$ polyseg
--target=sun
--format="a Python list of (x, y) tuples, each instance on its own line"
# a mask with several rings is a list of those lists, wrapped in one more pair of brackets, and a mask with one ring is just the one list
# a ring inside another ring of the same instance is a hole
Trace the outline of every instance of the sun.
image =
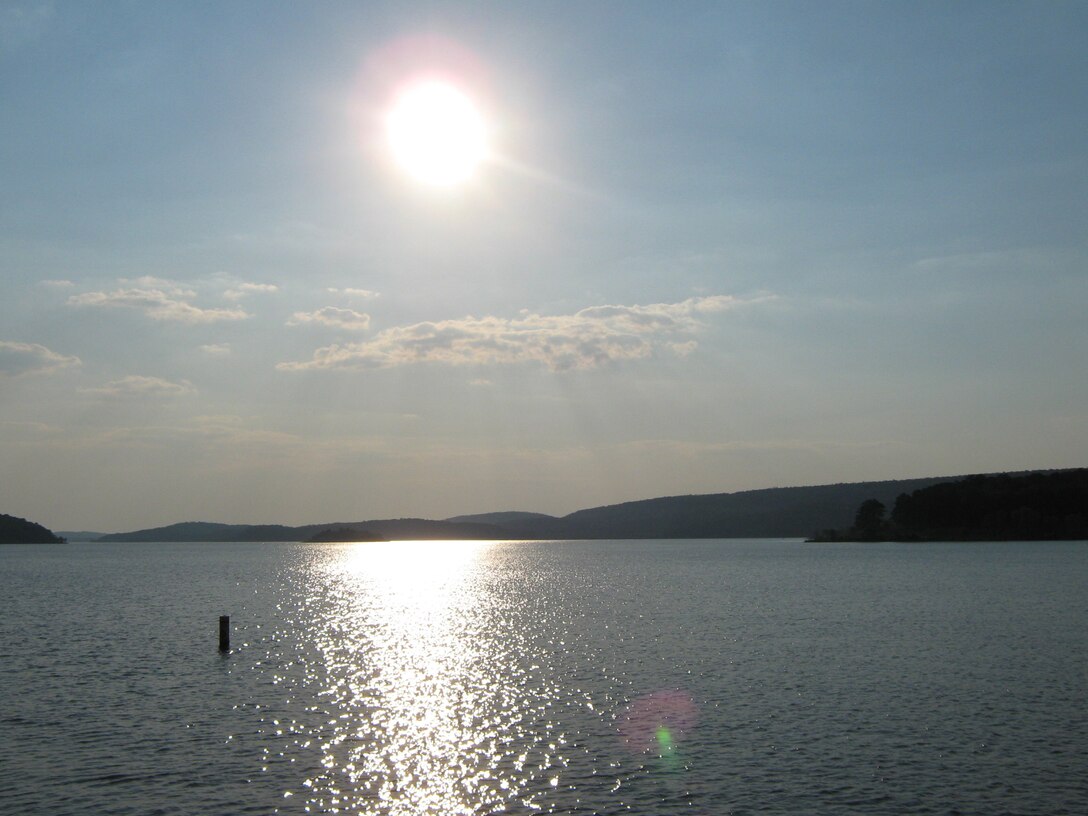
[(396, 163), (414, 178), (426, 184), (441, 187), (452, 187), (469, 180), (488, 153), (487, 131), (482, 115), (470, 97), (452, 84), (439, 80), (428, 80), (409, 85), (398, 94), (386, 118), (386, 137)]

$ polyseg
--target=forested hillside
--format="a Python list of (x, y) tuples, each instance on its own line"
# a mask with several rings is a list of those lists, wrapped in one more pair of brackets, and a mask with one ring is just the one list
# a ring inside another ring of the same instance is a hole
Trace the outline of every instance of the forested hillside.
[(60, 543), (65, 541), (46, 528), (38, 524), (16, 517), (0, 513), (0, 543)]
[(820, 541), (947, 540), (1025, 540), (1088, 539), (1088, 469), (1020, 474), (976, 475), (929, 486), (897, 496), (889, 517), (885, 502), (873, 497), (866, 499), (857, 509), (852, 527), (842, 529), (826, 529), (815, 536)]

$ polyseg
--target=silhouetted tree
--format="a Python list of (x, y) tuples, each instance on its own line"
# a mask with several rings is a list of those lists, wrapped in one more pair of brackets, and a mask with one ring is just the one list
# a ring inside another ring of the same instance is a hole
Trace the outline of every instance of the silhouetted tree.
[(905, 493), (901, 493), (896, 499), (891, 515), (891, 520), (894, 525), (898, 527), (908, 528), (913, 526), (913, 497)]
[(886, 508), (884, 504), (876, 499), (869, 499), (861, 504), (855, 516), (854, 525), (855, 534), (862, 539), (871, 540), (882, 537), (885, 533), (885, 516)]

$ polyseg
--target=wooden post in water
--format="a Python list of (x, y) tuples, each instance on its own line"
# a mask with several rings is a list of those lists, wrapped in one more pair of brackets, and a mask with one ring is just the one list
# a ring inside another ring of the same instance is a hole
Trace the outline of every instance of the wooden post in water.
[(229, 615), (221, 615), (219, 619), (219, 651), (226, 652), (230, 650), (230, 619)]

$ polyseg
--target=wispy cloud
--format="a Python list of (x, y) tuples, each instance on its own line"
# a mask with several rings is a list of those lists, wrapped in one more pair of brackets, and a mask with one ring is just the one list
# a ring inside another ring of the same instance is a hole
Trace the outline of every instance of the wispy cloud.
[(698, 346), (697, 342), (693, 340), (689, 340), (684, 342), (677, 342), (665, 344), (677, 357), (685, 357), (692, 353)]
[(371, 299), (379, 297), (379, 292), (360, 288), (339, 288), (331, 287), (326, 290), (330, 293), (351, 297), (365, 299)]
[(51, 425), (43, 422), (27, 421), (0, 420), (0, 433), (6, 430), (11, 430), (21, 438), (24, 438), (28, 435), (40, 436), (61, 434), (65, 430), (62, 426)]
[(958, 253), (922, 258), (911, 264), (918, 272), (945, 274), (968, 273), (984, 273), (989, 274), (1007, 272), (1019, 274), (1025, 269), (1031, 269), (1033, 273), (1050, 272), (1068, 267), (1072, 259), (1067, 252), (1051, 248), (1014, 248), (1005, 250)]
[(826, 438), (805, 439), (789, 438), (748, 439), (725, 441), (695, 441), (671, 439), (638, 439), (611, 446), (616, 453), (625, 453), (641, 457), (678, 457), (695, 458), (705, 455), (752, 452), (795, 452), (824, 453), (840, 450), (879, 450), (905, 447), (905, 443), (898, 439), (888, 438), (865, 440)]
[(209, 356), (218, 357), (228, 356), (232, 353), (230, 344), (224, 343), (220, 344), (204, 344), (199, 347), (200, 351)]
[(115, 398), (134, 397), (169, 398), (184, 396), (196, 393), (196, 389), (187, 381), (172, 382), (163, 378), (134, 375), (130, 375), (118, 380), (113, 381), (101, 387), (80, 389), (83, 393)]
[(231, 300), (239, 300), (252, 294), (265, 293), (271, 294), (279, 291), (279, 287), (274, 284), (246, 283), (242, 283), (223, 292), (224, 297)]
[(141, 288), (154, 288), (163, 290), (175, 296), (186, 297), (194, 297), (195, 293), (191, 288), (172, 280), (150, 275), (146, 275), (136, 278), (120, 278), (118, 282), (124, 285), (129, 285)]
[(64, 279), (47, 279), (39, 282), (41, 286), (58, 289), (70, 288), (76, 285), (72, 281)]
[(705, 325), (700, 318), (752, 302), (724, 295), (689, 298), (681, 302), (631, 306), (607, 305), (587, 308), (570, 315), (545, 316), (526, 312), (514, 320), (494, 316), (422, 323), (386, 329), (367, 342), (333, 345), (318, 349), (309, 361), (279, 363), (280, 370), (348, 368), (382, 368), (426, 362), (454, 365), (477, 365), (537, 362), (553, 370), (590, 369), (612, 362), (650, 357), (658, 346), (671, 347), (678, 354), (691, 353), (695, 340), (677, 341), (676, 337), (694, 334)]
[(129, 287), (108, 291), (89, 292), (70, 296), (66, 302), (72, 306), (135, 309), (156, 320), (195, 324), (200, 324), (247, 319), (250, 315), (240, 308), (206, 308), (194, 305), (191, 301), (197, 296), (195, 292), (171, 281), (150, 277), (144, 277), (132, 281), (122, 280)]
[(348, 331), (366, 331), (369, 327), (370, 319), (369, 315), (350, 309), (329, 306), (310, 312), (296, 312), (287, 320), (287, 325), (293, 326), (311, 324), (316, 324)]
[(0, 376), (6, 375), (15, 376), (31, 373), (47, 373), (68, 367), (82, 365), (79, 357), (60, 354), (40, 344), (11, 341), (0, 341)]

